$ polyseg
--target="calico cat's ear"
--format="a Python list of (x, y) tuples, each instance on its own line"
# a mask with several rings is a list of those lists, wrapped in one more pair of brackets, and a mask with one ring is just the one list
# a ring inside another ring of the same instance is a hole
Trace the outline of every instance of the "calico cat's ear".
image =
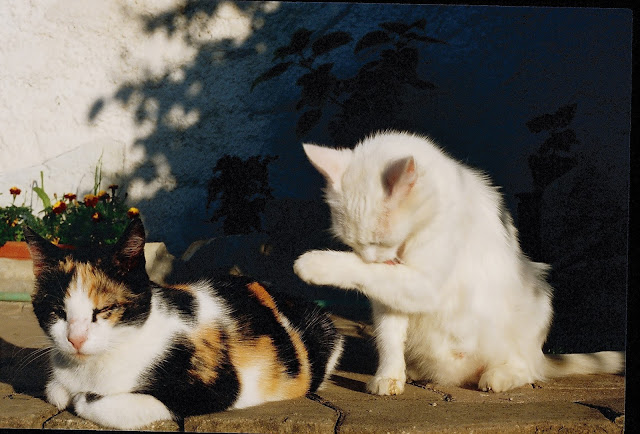
[(23, 226), (23, 232), (33, 263), (33, 269), (36, 279), (53, 264), (59, 259), (59, 249), (51, 243), (40, 236), (34, 230), (27, 226)]
[(397, 199), (402, 199), (411, 191), (417, 179), (417, 175), (415, 159), (411, 156), (392, 161), (385, 169), (382, 178), (383, 184), (388, 198)]
[(123, 273), (129, 273), (140, 267), (144, 270), (145, 264), (144, 248), (145, 244), (145, 233), (143, 224), (139, 218), (135, 218), (129, 224), (113, 249), (113, 264)]
[(335, 190), (340, 190), (341, 186), (341, 178), (350, 162), (352, 157), (352, 151), (348, 149), (334, 149), (311, 144), (303, 144), (304, 151), (312, 164), (327, 180), (329, 185)]

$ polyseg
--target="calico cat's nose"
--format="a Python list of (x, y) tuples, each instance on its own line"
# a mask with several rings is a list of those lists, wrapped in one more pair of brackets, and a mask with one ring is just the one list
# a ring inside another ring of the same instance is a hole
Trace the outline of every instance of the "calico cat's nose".
[(87, 339), (87, 335), (69, 335), (67, 339), (72, 345), (76, 350), (79, 350)]

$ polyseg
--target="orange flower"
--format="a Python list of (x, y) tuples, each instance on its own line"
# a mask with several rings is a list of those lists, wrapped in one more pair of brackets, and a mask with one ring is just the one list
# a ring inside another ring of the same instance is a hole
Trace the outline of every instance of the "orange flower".
[(106, 200), (110, 198), (109, 194), (105, 191), (104, 190), (100, 190), (97, 194), (98, 199), (102, 200)]
[(66, 210), (67, 206), (64, 202), (60, 201), (58, 201), (53, 205), (52, 210), (54, 214), (61, 214)]
[(91, 218), (93, 222), (100, 222), (102, 220), (102, 216), (99, 212), (95, 212), (92, 216)]
[(96, 206), (98, 202), (99, 198), (96, 196), (92, 194), (88, 194), (84, 196), (84, 202), (85, 206), (92, 208)]
[(131, 219), (132, 219), (139, 216), (140, 213), (138, 209), (134, 207), (131, 207), (127, 212), (127, 216)]
[(15, 187), (11, 187), (9, 191), (11, 192), (9, 193), (15, 197), (21, 193), (21, 190), (17, 187), (13, 186)]
[(63, 198), (68, 200), (71, 201), (75, 200), (77, 198), (76, 194), (71, 193), (67, 193), (65, 194), (64, 194)]

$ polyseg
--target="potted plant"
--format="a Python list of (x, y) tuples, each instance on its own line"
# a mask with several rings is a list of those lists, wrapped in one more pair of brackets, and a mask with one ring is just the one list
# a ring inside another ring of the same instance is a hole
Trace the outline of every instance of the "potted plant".
[(58, 245), (70, 248), (81, 246), (90, 246), (114, 244), (127, 226), (129, 219), (139, 215), (139, 209), (126, 206), (125, 201), (126, 195), (120, 198), (118, 185), (113, 184), (108, 187), (109, 192), (102, 190), (98, 190), (99, 182), (94, 185), (94, 193), (86, 194), (80, 201), (74, 193), (66, 193), (60, 199), (55, 193), (53, 202), (44, 191), (41, 180), (41, 186), (35, 185), (33, 189), (42, 201), (45, 208), (41, 211), (42, 217), (33, 215), (32, 208), (24, 204), (19, 206), (15, 205), (16, 199), (22, 192), (18, 187), (10, 187), (10, 193), (13, 197), (12, 205), (0, 208), (0, 256), (21, 259), (30, 259), (24, 242), (23, 225), (28, 225), (43, 237)]

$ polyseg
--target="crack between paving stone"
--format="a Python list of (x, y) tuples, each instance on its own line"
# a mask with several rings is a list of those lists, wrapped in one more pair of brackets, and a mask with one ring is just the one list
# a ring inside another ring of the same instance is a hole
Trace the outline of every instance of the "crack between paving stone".
[(601, 406), (593, 404), (590, 404), (578, 401), (573, 402), (586, 407), (592, 408), (597, 410), (606, 418), (611, 422), (615, 423), (616, 418), (625, 414), (616, 411), (610, 408), (605, 406)]
[(334, 426), (334, 434), (339, 434), (341, 426), (343, 423), (346, 416), (343, 410), (331, 402), (325, 399), (314, 393), (308, 393), (306, 396), (307, 398), (320, 404), (334, 411), (337, 415), (337, 419)]
[(455, 399), (451, 394), (437, 389), (432, 386), (433, 385), (427, 384), (422, 384), (415, 382), (410, 381), (408, 384), (419, 388), (433, 392), (440, 395), (441, 396), (443, 401), (450, 402), (455, 400)]
[(42, 424), (41, 430), (42, 429), (47, 429), (46, 426), (47, 423), (57, 416), (61, 414), (64, 410), (57, 410), (59, 411), (55, 414), (46, 419)]

